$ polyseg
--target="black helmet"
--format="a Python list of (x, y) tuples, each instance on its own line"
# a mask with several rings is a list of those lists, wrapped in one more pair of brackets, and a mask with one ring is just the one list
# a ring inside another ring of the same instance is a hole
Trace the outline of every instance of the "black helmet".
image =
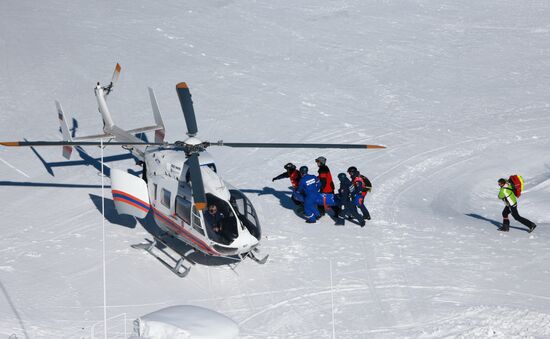
[(500, 178), (498, 181), (499, 184), (506, 184), (507, 180), (503, 178)]
[(357, 173), (358, 171), (356, 167), (354, 166), (352, 166), (348, 168), (347, 171), (350, 175), (354, 173)]
[(347, 177), (345, 173), (339, 173), (338, 176), (337, 176), (340, 181), (342, 181), (346, 179), (347, 179)]
[(326, 163), (326, 158), (322, 156), (319, 157), (314, 160), (321, 165), (325, 165)]
[(296, 166), (295, 165), (291, 163), (286, 163), (288, 164), (284, 165), (284, 169), (289, 170), (295, 170), (296, 168)]
[(299, 170), (299, 172), (303, 175), (307, 174), (308, 172), (308, 167), (306, 166), (301, 166)]

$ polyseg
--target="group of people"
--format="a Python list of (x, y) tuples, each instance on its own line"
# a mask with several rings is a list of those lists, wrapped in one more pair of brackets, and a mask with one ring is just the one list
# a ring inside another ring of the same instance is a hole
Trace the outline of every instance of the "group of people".
[[(348, 176), (344, 173), (338, 173), (339, 187), (335, 195), (336, 188), (329, 168), (326, 164), (326, 158), (321, 156), (314, 160), (318, 167), (318, 175), (310, 174), (307, 166), (302, 166), (298, 169), (293, 163), (287, 163), (284, 167), (285, 171), (272, 179), (273, 182), (280, 179), (289, 178), (292, 186), (292, 200), (297, 207), (302, 210), (307, 223), (314, 223), (327, 212), (329, 207), (333, 210), (336, 224), (344, 224), (345, 218), (355, 219), (362, 228), (365, 224), (365, 220), (371, 220), (370, 214), (365, 205), (366, 194), (371, 191), (372, 185), (368, 178), (361, 174), (354, 165), (347, 169)], [(508, 180), (501, 178), (498, 182), (500, 189), (498, 198), (506, 204), (502, 212), (503, 222), (499, 230), (505, 232), (509, 231), (510, 223), (509, 217), (510, 213), (518, 222), (528, 227), (530, 233), (537, 227), (535, 223), (519, 215), (517, 208), (517, 198)], [(356, 209), (360, 209), (361, 213)]]
[[(273, 178), (272, 181), (289, 178), (292, 186), (292, 194), (291, 198), (297, 207), (303, 207), (303, 213), (307, 223), (314, 223), (322, 216), (326, 213), (328, 208), (332, 209), (337, 224), (344, 224), (346, 217), (357, 220), (358, 223), (362, 228), (365, 224), (365, 220), (370, 220), (370, 215), (368, 210), (365, 205), (365, 198), (368, 192), (373, 188), (368, 178), (361, 174), (355, 166), (349, 167), (347, 171), (349, 177), (344, 173), (338, 173), (339, 187), (335, 195), (336, 188), (329, 168), (326, 164), (326, 158), (321, 156), (314, 160), (318, 167), (318, 175), (309, 174), (309, 168), (306, 166), (302, 166), (298, 169), (293, 163), (288, 163), (283, 167), (286, 171)], [(357, 208), (361, 209), (361, 215), (358, 211)]]

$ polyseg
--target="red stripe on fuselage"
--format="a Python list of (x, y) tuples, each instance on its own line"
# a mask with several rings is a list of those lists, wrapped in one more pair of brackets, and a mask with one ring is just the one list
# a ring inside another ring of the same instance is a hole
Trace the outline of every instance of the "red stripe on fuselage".
[(113, 197), (113, 200), (123, 202), (139, 209), (145, 212), (146, 212), (150, 211), (146, 208), (131, 201), (124, 198), (118, 197)]
[(133, 199), (139, 202), (148, 207), (150, 207), (150, 204), (129, 194), (125, 192), (118, 190), (112, 190), (112, 193), (115, 194), (119, 194), (123, 196), (125, 196), (131, 199)]
[(190, 240), (191, 242), (195, 244), (201, 248), (206, 252), (213, 255), (221, 255), (211, 248), (202, 241), (194, 236), (190, 233), (184, 228), (173, 221), (167, 216), (158, 210), (153, 208), (155, 215), (159, 216), (161, 220), (165, 221), (167, 225), (179, 234)]

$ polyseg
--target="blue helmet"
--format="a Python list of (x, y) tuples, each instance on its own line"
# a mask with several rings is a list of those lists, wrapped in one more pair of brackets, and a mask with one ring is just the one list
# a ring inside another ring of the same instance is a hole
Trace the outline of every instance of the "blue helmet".
[(346, 180), (347, 178), (346, 174), (344, 173), (339, 173), (338, 176), (337, 176), (340, 181)]

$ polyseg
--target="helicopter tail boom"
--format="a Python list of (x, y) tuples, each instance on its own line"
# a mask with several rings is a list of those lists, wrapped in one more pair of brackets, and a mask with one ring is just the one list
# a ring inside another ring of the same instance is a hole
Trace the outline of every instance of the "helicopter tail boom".
[[(97, 135), (91, 137), (111, 137), (120, 142), (129, 142), (138, 143), (142, 140), (135, 136), (134, 134), (155, 131), (155, 143), (161, 143), (164, 141), (165, 129), (158, 104), (153, 90), (149, 87), (149, 92), (155, 123), (155, 125), (142, 127), (129, 130), (125, 130), (115, 125), (107, 104), (106, 99), (113, 89), (114, 83), (118, 80), (121, 69), (120, 65), (117, 62), (112, 80), (108, 86), (102, 86), (98, 83), (94, 89), (96, 96), (99, 111), (102, 117), (104, 126), (103, 127), (104, 135)], [(137, 145), (132, 147), (132, 152), (139, 158), (143, 158), (144, 148)]]

